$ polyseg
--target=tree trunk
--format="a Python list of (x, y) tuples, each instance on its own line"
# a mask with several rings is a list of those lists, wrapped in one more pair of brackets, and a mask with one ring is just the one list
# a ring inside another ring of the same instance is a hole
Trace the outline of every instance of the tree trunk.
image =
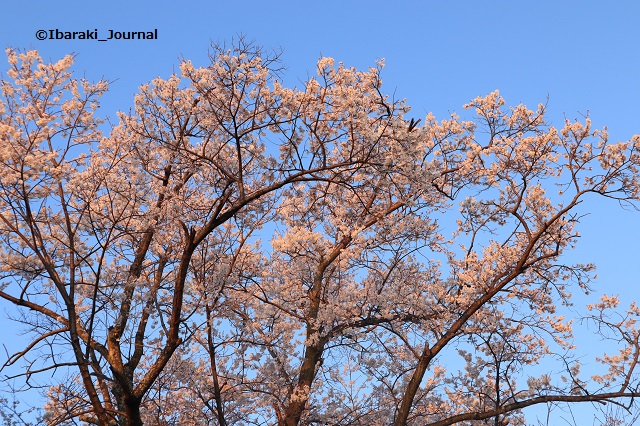
[(288, 405), (285, 411), (284, 421), (281, 423), (285, 426), (297, 426), (299, 423), (308, 400), (310, 389), (316, 374), (316, 367), (321, 358), (324, 347), (324, 342), (319, 342), (315, 345), (312, 345), (307, 348), (302, 366), (301, 366), (299, 379), (296, 387)]
[(413, 403), (416, 394), (418, 390), (428, 366), (432, 358), (432, 354), (427, 343), (419, 359), (418, 364), (403, 396), (400, 409), (392, 426), (406, 426), (411, 407)]

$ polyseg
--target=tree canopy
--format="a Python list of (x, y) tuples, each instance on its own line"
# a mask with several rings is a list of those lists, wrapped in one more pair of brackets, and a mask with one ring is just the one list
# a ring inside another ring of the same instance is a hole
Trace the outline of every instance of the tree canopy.
[[(20, 364), (27, 386), (34, 377), (48, 380), (43, 420), (48, 425), (94, 424), (99, 425), (524, 425), (526, 406), (596, 402), (608, 422), (635, 417), (639, 380), (636, 368), (640, 351), (637, 306), (620, 307), (617, 297), (604, 294), (582, 310), (572, 306), (571, 294), (590, 291), (594, 264), (566, 264), (562, 255), (578, 242), (582, 201), (591, 196), (632, 204), (639, 199), (640, 135), (619, 143), (610, 143), (606, 129), (594, 130), (588, 118), (554, 127), (545, 120), (545, 105), (508, 107), (497, 91), (464, 104), (473, 119), (414, 117), (405, 102), (384, 94), (381, 78), (382, 62), (363, 72), (321, 57), (316, 74), (296, 89), (282, 85), (278, 57), (248, 43), (212, 47), (209, 66), (199, 67), (184, 59), (177, 73), (141, 86), (133, 108), (108, 125), (99, 118), (99, 97), (109, 89), (106, 81), (90, 83), (71, 74), (72, 55), (50, 64), (33, 52), (7, 51), (9, 65), (0, 100), (0, 298), (29, 334), (25, 347), (5, 360), (3, 370)], [(610, 345), (594, 355), (574, 346), (572, 330), (582, 324)], [(580, 367), (596, 361), (602, 370), (584, 375)]]

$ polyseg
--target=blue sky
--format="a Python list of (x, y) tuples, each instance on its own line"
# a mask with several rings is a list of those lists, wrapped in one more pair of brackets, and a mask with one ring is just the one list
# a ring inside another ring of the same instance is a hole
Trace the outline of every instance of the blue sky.
[[(612, 141), (625, 140), (640, 131), (640, 3), (633, 1), (398, 1), (394, 7), (387, 1), (330, 1), (318, 2), (280, 1), (192, 1), (181, 5), (172, 1), (147, 1), (59, 2), (26, 0), (3, 3), (0, 47), (37, 48), (43, 57), (57, 59), (68, 53), (77, 53), (75, 71), (93, 81), (102, 77), (113, 81), (110, 92), (102, 99), (103, 111), (111, 116), (118, 109), (129, 109), (138, 86), (157, 76), (168, 77), (183, 56), (199, 65), (206, 64), (209, 42), (229, 40), (241, 33), (266, 48), (283, 49), (282, 61), (287, 68), (285, 79), (292, 85), (314, 72), (316, 60), (321, 54), (359, 68), (373, 66), (378, 58), (387, 59), (383, 76), (385, 91), (406, 99), (418, 118), (431, 111), (440, 119), (453, 111), (462, 112), (461, 106), (474, 97), (499, 89), (509, 104), (524, 103), (532, 107), (548, 99), (549, 120), (560, 127), (564, 118), (577, 118), (588, 112), (596, 126), (608, 126)], [(573, 260), (592, 261), (598, 264), (597, 290), (618, 293), (630, 300), (638, 295), (637, 266), (640, 212), (624, 211), (614, 203), (593, 202), (584, 207), (590, 213), (581, 226), (583, 237), (576, 251), (569, 256)], [(86, 40), (36, 40), (36, 30), (57, 29), (64, 31), (80, 31), (97, 28), (102, 35), (110, 29), (128, 31), (158, 30), (159, 40), (98, 42)], [(0, 341), (12, 338), (5, 330), (0, 332)], [(4, 60), (0, 70), (7, 70)]]

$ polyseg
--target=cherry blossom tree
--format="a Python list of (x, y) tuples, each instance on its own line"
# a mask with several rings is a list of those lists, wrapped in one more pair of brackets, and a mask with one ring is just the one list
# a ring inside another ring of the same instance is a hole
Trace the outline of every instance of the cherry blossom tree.
[[(606, 131), (593, 129), (589, 120), (567, 121), (559, 129), (545, 122), (545, 108), (507, 107), (497, 91), (463, 106), (473, 117), (468, 122), (455, 115), (440, 121), (430, 114), (417, 121), (406, 104), (383, 94), (380, 75), (383, 63), (363, 72), (321, 57), (315, 75), (298, 88), (285, 88), (280, 79), (278, 57), (241, 41), (230, 48), (214, 46), (207, 68), (183, 60), (179, 73), (142, 86), (131, 111), (118, 114), (118, 123), (107, 127), (97, 116), (99, 98), (109, 87), (104, 81), (93, 84), (72, 76), (72, 56), (47, 64), (36, 53), (8, 50), (9, 66), (0, 101), (0, 268), (0, 298), (14, 307), (31, 340), (4, 362), (4, 369), (19, 365), (26, 384), (48, 377), (44, 421), (51, 425), (93, 424), (102, 425), (329, 425), (525, 425), (525, 407), (596, 402), (606, 416), (636, 416), (639, 307), (620, 308), (618, 298), (605, 294), (581, 311), (571, 304), (572, 293), (592, 291), (593, 264), (567, 264), (561, 255), (576, 244), (584, 199), (598, 197), (632, 204), (640, 195), (638, 176), (640, 137), (611, 144)], [(582, 323), (611, 345), (601, 354), (586, 354), (573, 344), (573, 329)], [(603, 369), (588, 376), (581, 372), (590, 355)]]

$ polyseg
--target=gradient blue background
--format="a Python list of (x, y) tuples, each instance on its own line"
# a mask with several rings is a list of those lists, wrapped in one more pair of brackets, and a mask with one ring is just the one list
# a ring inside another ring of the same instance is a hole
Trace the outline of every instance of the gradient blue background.
[[(210, 41), (227, 41), (241, 33), (266, 48), (283, 49), (282, 62), (287, 68), (285, 79), (291, 86), (313, 73), (318, 56), (330, 56), (350, 66), (366, 69), (385, 57), (384, 91), (406, 99), (417, 118), (430, 111), (442, 119), (452, 111), (462, 112), (461, 106), (472, 98), (499, 89), (509, 105), (522, 102), (533, 108), (548, 98), (548, 119), (560, 127), (565, 117), (573, 119), (588, 113), (597, 127), (608, 126), (612, 141), (625, 140), (640, 132), (640, 3), (631, 1), (398, 1), (395, 6), (386, 1), (239, 1), (143, 2), (131, 1), (76, 2), (24, 1), (3, 2), (0, 13), (0, 47), (37, 48), (44, 58), (56, 60), (68, 53), (77, 53), (75, 72), (92, 80), (103, 78), (113, 81), (110, 92), (102, 98), (103, 113), (113, 117), (116, 110), (130, 108), (138, 86), (156, 76), (169, 76), (183, 57), (205, 66)], [(576, 250), (566, 256), (567, 261), (595, 262), (598, 266), (597, 291), (622, 295), (625, 303), (638, 298), (638, 251), (640, 212), (625, 211), (616, 204), (590, 198), (583, 208), (582, 238)], [(104, 35), (108, 29), (143, 32), (158, 28), (159, 39), (150, 41), (37, 41), (35, 31), (57, 28), (66, 32), (97, 28)], [(19, 348), (16, 325), (1, 318), (0, 342), (14, 349)], [(600, 341), (587, 342), (584, 351), (602, 352)], [(594, 421), (585, 414), (585, 425)], [(5, 61), (0, 70), (7, 70)]]

